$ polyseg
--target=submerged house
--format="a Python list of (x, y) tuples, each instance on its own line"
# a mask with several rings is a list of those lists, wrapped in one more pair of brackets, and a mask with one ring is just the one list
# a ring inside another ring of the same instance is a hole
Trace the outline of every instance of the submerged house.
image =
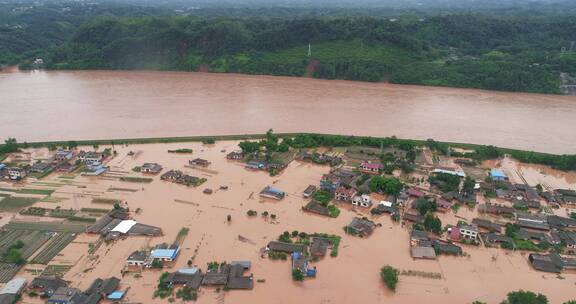
[(285, 192), (282, 191), (278, 189), (274, 188), (270, 186), (267, 186), (258, 194), (262, 197), (274, 199), (279, 200), (283, 199), (285, 196)]
[(363, 194), (359, 196), (354, 196), (353, 200), (352, 201), (352, 205), (358, 206), (362, 207), (367, 208), (371, 207), (372, 203), (372, 201), (371, 197), (367, 194)]
[(229, 271), (228, 280), (226, 287), (229, 289), (253, 289), (254, 280), (253, 277), (253, 273), (245, 277), (244, 272), (250, 269), (251, 263), (247, 261), (238, 261), (236, 262), (231, 262)]
[(507, 181), (508, 179), (508, 178), (505, 173), (501, 170), (497, 169), (491, 169), (490, 174), (490, 178), (495, 181)]
[(84, 303), (87, 299), (89, 297), (82, 293), (79, 289), (67, 287), (60, 287), (50, 296), (47, 302), (49, 304), (69, 304)]
[(180, 248), (179, 246), (174, 244), (174, 245), (169, 246), (165, 244), (161, 244), (163, 245), (159, 245), (154, 249), (150, 252), (150, 258), (153, 260), (157, 260), (163, 262), (171, 262), (175, 261), (178, 256), (180, 252)]
[(163, 169), (161, 165), (157, 163), (144, 163), (141, 168), (141, 172), (144, 173), (157, 174)]
[(367, 219), (355, 217), (352, 221), (345, 229), (347, 233), (354, 235), (357, 235), (363, 237), (371, 235), (373, 231), (376, 227), (375, 223)]
[(473, 224), (471, 225), (460, 223), (455, 227), (448, 228), (448, 234), (450, 239), (454, 241), (458, 241), (467, 240), (475, 242), (477, 241), (479, 233), (477, 226)]
[(0, 303), (4, 303), (8, 304), (15, 303), (20, 296), (22, 292), (26, 286), (27, 282), (25, 278), (20, 277), (16, 277), (7, 282), (5, 286), (0, 290)]
[(434, 249), (437, 254), (442, 254), (460, 256), (463, 254), (462, 248), (461, 247), (451, 243), (444, 242), (437, 240), (432, 241), (432, 245)]
[(144, 267), (149, 259), (150, 255), (150, 251), (141, 250), (137, 250), (132, 253), (127, 259), (126, 264), (127, 266), (131, 266)]
[(357, 191), (353, 188), (347, 188), (343, 186), (340, 186), (334, 193), (334, 199), (338, 201), (351, 202), (354, 197), (357, 193)]
[(427, 233), (425, 231), (415, 230), (410, 231), (410, 251), (412, 258), (417, 259), (436, 259), (436, 253), (429, 238)]
[(310, 254), (315, 257), (321, 257), (325, 256), (328, 249), (328, 248), (332, 246), (332, 244), (330, 240), (326, 238), (318, 237), (312, 237), (312, 242), (310, 246)]
[(32, 165), (30, 169), (31, 172), (40, 173), (45, 173), (49, 171), (53, 168), (51, 164), (50, 163), (42, 162), (37, 162)]
[(226, 157), (230, 160), (242, 160), (244, 157), (244, 153), (240, 151), (233, 151), (229, 153), (228, 153)]
[(298, 270), (306, 277), (316, 277), (317, 272), (316, 267), (310, 268), (308, 264), (309, 260), (308, 259), (303, 253), (299, 252), (295, 252), (291, 254), (292, 262), (292, 268), (294, 272), (294, 270)]
[(303, 207), (301, 208), (305, 211), (313, 213), (320, 214), (318, 215), (330, 216), (330, 209), (319, 202), (314, 200), (312, 200)]
[(555, 273), (561, 273), (563, 269), (564, 263), (562, 259), (559, 255), (555, 253), (545, 254), (541, 254), (531, 253), (528, 258), (529, 261), (535, 270), (546, 272)]
[(103, 153), (99, 152), (89, 151), (90, 152), (81, 151), (78, 155), (78, 159), (80, 160), (87, 165), (93, 165), (91, 166), (99, 165), (104, 160), (105, 156)]
[(308, 198), (312, 196), (315, 192), (317, 188), (313, 185), (310, 185), (304, 190), (303, 195), (304, 198)]
[(278, 252), (292, 253), (295, 252), (305, 252), (306, 250), (306, 245), (302, 244), (296, 244), (277, 241), (270, 241), (267, 246), (267, 250)]
[(183, 285), (194, 290), (198, 290), (202, 283), (204, 276), (202, 272), (199, 268), (195, 267), (189, 268), (183, 268), (169, 274), (164, 281), (168, 286)]
[(161, 180), (170, 181), (171, 181), (175, 183), (184, 185), (189, 186), (196, 186), (200, 184), (202, 180), (198, 177), (192, 176), (185, 174), (181, 171), (177, 170), (169, 170), (169, 171), (161, 175)]
[(340, 186), (342, 182), (340, 177), (337, 176), (333, 174), (324, 174), (321, 179), (320, 183), (320, 187), (322, 190), (326, 190), (331, 192), (334, 193)]
[(245, 168), (255, 170), (265, 170), (267, 165), (265, 161), (257, 160), (252, 160), (247, 163), (246, 162)]
[(69, 283), (60, 278), (53, 276), (41, 276), (33, 279), (28, 288), (32, 290), (39, 291), (39, 294), (45, 297), (50, 297), (57, 290), (62, 287), (66, 287)]
[(485, 219), (475, 218), (472, 221), (473, 224), (477, 225), (478, 228), (491, 232), (501, 233), (502, 227), (501, 225), (490, 221)]
[(189, 161), (189, 165), (194, 165), (203, 167), (207, 167), (212, 163), (208, 161), (209, 160), (198, 158), (194, 159)]

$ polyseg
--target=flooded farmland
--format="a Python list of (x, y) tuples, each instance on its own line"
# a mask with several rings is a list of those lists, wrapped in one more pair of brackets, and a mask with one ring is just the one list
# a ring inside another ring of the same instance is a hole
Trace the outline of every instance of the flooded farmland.
[[(163, 228), (164, 235), (160, 237), (130, 237), (108, 244), (104, 243), (92, 254), (87, 254), (99, 236), (81, 234), (50, 263), (72, 265), (63, 278), (79, 289), (87, 289), (94, 279), (113, 276), (122, 278), (122, 286), (130, 286), (126, 296), (131, 303), (149, 303), (161, 272), (148, 269), (139, 275), (121, 273), (127, 258), (133, 251), (163, 242), (172, 242), (182, 227), (190, 228), (182, 244), (179, 259), (166, 272), (186, 267), (188, 259), (193, 259), (193, 264), (203, 268), (211, 261), (251, 260), (255, 283), (252, 291), (218, 291), (214, 288), (202, 288), (197, 303), (294, 303), (306, 298), (306, 303), (349, 303), (359, 301), (366, 303), (412, 303), (424, 301), (435, 303), (470, 303), (475, 300), (497, 304), (512, 290), (524, 289), (546, 294), (553, 304), (572, 299), (576, 275), (572, 273), (557, 275), (533, 271), (527, 260), (527, 253), (464, 245), (465, 257), (440, 256), (437, 260), (414, 260), (409, 255), (409, 231), (386, 216), (372, 217), (380, 225), (368, 239), (346, 235), (342, 228), (356, 216), (370, 216), (365, 210), (344, 208), (338, 218), (327, 218), (304, 213), (300, 208), (306, 204), (301, 193), (310, 184), (316, 184), (329, 167), (294, 161), (280, 175), (272, 177), (267, 173), (247, 170), (242, 163), (226, 160), (226, 153), (237, 148), (237, 142), (223, 141), (212, 145), (192, 143), (115, 146), (119, 154), (107, 163), (112, 174), (137, 175), (130, 171), (145, 162), (159, 162), (166, 169), (178, 169), (208, 180), (200, 187), (194, 188), (163, 181), (156, 175), (149, 184), (123, 182), (109, 176), (97, 177), (78, 176), (73, 179), (64, 179), (58, 175), (52, 175), (42, 181), (45, 185), (62, 183), (51, 196), (64, 198), (58, 205), (64, 208), (104, 208), (92, 201), (96, 196), (125, 201), (133, 214), (134, 220)], [(326, 256), (313, 264), (318, 268), (317, 278), (295, 283), (290, 274), (290, 261), (274, 261), (262, 257), (260, 249), (283, 232), (294, 230), (342, 235), (338, 257)], [(385, 288), (379, 277), (379, 268), (389, 264), (399, 269), (441, 274), (440, 280), (403, 275), (394, 294)], [(186, 166), (191, 155), (167, 153), (169, 149), (191, 148), (195, 156), (210, 160), (210, 170)], [(286, 198), (280, 201), (262, 199), (256, 194), (268, 184), (286, 191)], [(278, 215), (276, 220), (246, 216), (247, 209)], [(475, 215), (464, 209), (458, 215), (467, 218)], [(47, 155), (46, 148), (34, 152), (32, 156)], [(203, 194), (203, 188), (217, 189), (212, 195)], [(24, 303), (39, 303), (37, 299), (25, 297)], [(152, 303), (168, 303), (167, 299), (154, 299)], [(55, 206), (54, 202), (40, 202), (41, 206)], [(22, 272), (24, 276), (31, 278), (30, 273)], [(219, 186), (228, 186), (227, 190), (221, 190)]]

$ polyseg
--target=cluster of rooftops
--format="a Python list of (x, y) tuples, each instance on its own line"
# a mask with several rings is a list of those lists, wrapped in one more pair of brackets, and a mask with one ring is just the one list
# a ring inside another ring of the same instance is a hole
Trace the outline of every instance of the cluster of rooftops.
[(55, 276), (40, 276), (35, 278), (28, 285), (26, 279), (18, 277), (10, 280), (0, 292), (0, 303), (14, 303), (25, 289), (38, 293), (42, 298), (46, 298), (48, 304), (96, 304), (102, 301), (113, 302), (117, 302), (122, 300), (125, 294), (126, 290), (120, 290), (120, 279), (113, 277), (102, 279), (98, 278), (84, 291), (69, 286), (69, 282)]
[(79, 164), (83, 164), (85, 167), (85, 175), (99, 175), (105, 172), (107, 168), (103, 165), (103, 161), (107, 158), (107, 153), (92, 151), (80, 151), (59, 149), (48, 159), (16, 167), (10, 167), (5, 164), (0, 164), (0, 179), (16, 181), (22, 180), (30, 174), (43, 174), (55, 171), (66, 172), (70, 172), (75, 170)]
[(144, 224), (138, 223), (134, 220), (130, 219), (129, 213), (120, 209), (114, 209), (100, 218), (93, 224), (86, 228), (86, 232), (89, 233), (100, 234), (107, 240), (113, 240), (128, 236), (161, 236), (162, 232), (161, 228)]

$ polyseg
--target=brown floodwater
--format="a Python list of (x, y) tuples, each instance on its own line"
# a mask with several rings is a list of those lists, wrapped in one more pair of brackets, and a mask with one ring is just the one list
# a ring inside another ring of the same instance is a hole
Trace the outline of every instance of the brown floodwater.
[(576, 97), (533, 94), (496, 92), (478, 90), (321, 80), (301, 78), (199, 73), (130, 71), (49, 71), (15, 72), (0, 73), (0, 138), (16, 137), (21, 141), (63, 140), (237, 134), (242, 133), (262, 133), (271, 128), (279, 132), (315, 132), (354, 135), (387, 136), (395, 135), (400, 137), (486, 144), (558, 153), (574, 153), (576, 149)]
[[(205, 269), (208, 262), (216, 261), (250, 260), (256, 282), (253, 290), (217, 292), (216, 288), (202, 287), (197, 304), (238, 303), (324, 303), (328, 304), (353, 303), (429, 303), (464, 304), (477, 300), (488, 303), (499, 303), (512, 290), (525, 289), (546, 294), (551, 303), (561, 303), (575, 298), (576, 273), (565, 273), (560, 276), (534, 271), (527, 261), (527, 253), (511, 252), (492, 248), (464, 246), (465, 257), (440, 257), (436, 260), (413, 260), (409, 253), (409, 231), (386, 216), (367, 216), (382, 226), (366, 239), (345, 235), (342, 228), (360, 213), (364, 216), (365, 210), (354, 210), (341, 204), (342, 212), (338, 218), (326, 218), (305, 213), (301, 209), (307, 202), (300, 194), (310, 184), (317, 184), (323, 174), (329, 171), (328, 167), (294, 161), (280, 175), (272, 177), (266, 173), (246, 170), (241, 163), (226, 160), (224, 151), (237, 149), (237, 141), (219, 141), (214, 145), (205, 146), (200, 143), (182, 143), (116, 146), (118, 154), (107, 163), (111, 168), (111, 173), (130, 176), (145, 176), (130, 169), (145, 162), (159, 162), (167, 169), (178, 169), (197, 176), (207, 178), (207, 182), (198, 188), (190, 188), (163, 181), (156, 175), (149, 184), (123, 182), (109, 176), (97, 177), (78, 176), (73, 179), (61, 179), (58, 174), (50, 174), (43, 182), (62, 183), (51, 196), (63, 198), (62, 202), (41, 202), (34, 206), (70, 208), (105, 208), (110, 206), (92, 203), (94, 197), (122, 199), (134, 211), (140, 207), (141, 212), (131, 214), (138, 222), (162, 227), (164, 235), (156, 238), (132, 237), (100, 246), (93, 255), (88, 254), (89, 244), (97, 241), (98, 236), (82, 234), (49, 264), (74, 266), (64, 276), (74, 287), (85, 289), (97, 278), (113, 276), (122, 277), (121, 289), (129, 288), (126, 303), (169, 303), (168, 299), (153, 299), (152, 295), (160, 275), (159, 271), (146, 270), (140, 276), (120, 274), (126, 259), (133, 251), (163, 242), (173, 242), (182, 226), (190, 229), (182, 244), (182, 251), (175, 265), (165, 270), (172, 271), (187, 266), (187, 259), (193, 259), (193, 264)], [(290, 261), (273, 261), (261, 257), (260, 249), (284, 232), (293, 230), (336, 234), (342, 236), (337, 258), (326, 257), (312, 264), (318, 267), (318, 277), (301, 283), (293, 282), (290, 273)], [(395, 293), (388, 291), (380, 281), (379, 270), (384, 264), (407, 270), (440, 273), (441, 279), (401, 276)], [(260, 200), (258, 193), (265, 185), (273, 185), (288, 193), (282, 201)], [(461, 218), (470, 219), (477, 216), (476, 211), (460, 208), (457, 217), (450, 213), (440, 215), (443, 223), (455, 224)], [(186, 167), (188, 160), (197, 156), (212, 161), (208, 171)], [(255, 209), (259, 214), (266, 211), (279, 217), (274, 221), (259, 216), (250, 218), (245, 213)], [(194, 154), (173, 154), (166, 151), (180, 148), (193, 148)], [(44, 157), (49, 154), (46, 148), (30, 150), (32, 157)], [(32, 275), (27, 269), (42, 265), (27, 265), (18, 275), (31, 279)], [(41, 299), (25, 297), (23, 303), (41, 303)], [(205, 188), (216, 189), (212, 195), (202, 194)], [(28, 187), (42, 187), (29, 178)], [(133, 189), (135, 192), (115, 190), (111, 187)], [(228, 190), (218, 190), (221, 185), (229, 186)], [(22, 215), (16, 215), (20, 219), (34, 220)], [(6, 182), (0, 182), (0, 187), (10, 187)], [(239, 241), (239, 235), (250, 241)], [(226, 219), (229, 214), (232, 219), (229, 224)]]

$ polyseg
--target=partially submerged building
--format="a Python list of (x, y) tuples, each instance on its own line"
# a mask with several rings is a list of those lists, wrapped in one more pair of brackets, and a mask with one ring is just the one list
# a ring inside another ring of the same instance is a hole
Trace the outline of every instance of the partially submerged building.
[(228, 153), (226, 157), (230, 160), (242, 160), (244, 157), (244, 153), (240, 151), (233, 151), (229, 153)]
[(316, 267), (309, 267), (309, 261), (307, 257), (301, 252), (295, 252), (291, 254), (292, 262), (292, 271), (297, 270), (301, 272), (304, 277), (316, 277), (317, 273), (317, 271)]
[(413, 229), (410, 233), (410, 251), (412, 258), (419, 259), (436, 259), (436, 253), (433, 247), (432, 248), (432, 243), (428, 236), (427, 232)]
[(211, 162), (205, 159), (197, 158), (189, 161), (189, 165), (205, 167), (208, 167), (211, 163)]
[(153, 226), (137, 223), (136, 221), (129, 219), (129, 213), (119, 210), (113, 210), (103, 216), (92, 225), (86, 228), (86, 233), (97, 233), (102, 235), (108, 240), (113, 240), (128, 236), (161, 236), (162, 232), (161, 228)]
[(142, 173), (157, 174), (162, 171), (163, 167), (160, 164), (156, 163), (144, 163), (141, 167), (141, 171)]
[(267, 186), (258, 194), (262, 197), (274, 199), (279, 200), (283, 199), (285, 196), (285, 192), (282, 191), (278, 189), (274, 188), (270, 186)]
[(334, 196), (335, 200), (340, 201), (347, 202), (351, 202), (353, 198), (357, 193), (356, 189), (352, 188), (348, 188), (343, 186), (341, 186), (335, 191)]
[(270, 241), (267, 246), (267, 250), (278, 252), (292, 253), (295, 252), (305, 252), (306, 250), (306, 245), (302, 244), (296, 244), (277, 241)]
[(62, 287), (66, 287), (69, 283), (62, 279), (54, 276), (41, 276), (33, 279), (28, 288), (32, 290), (38, 291), (39, 294), (44, 297), (50, 297), (57, 290)]
[(508, 179), (507, 175), (501, 170), (497, 169), (491, 169), (490, 174), (490, 178), (495, 181), (507, 181)]
[(16, 303), (17, 300), (26, 286), (27, 282), (25, 278), (20, 277), (16, 277), (7, 282), (5, 286), (0, 290), (0, 304), (9, 304)]
[(376, 227), (375, 223), (369, 220), (364, 218), (359, 218), (357, 217), (353, 219), (351, 223), (347, 225), (345, 229), (347, 233), (364, 237), (371, 235), (373, 231)]
[(198, 290), (202, 283), (204, 275), (200, 269), (196, 267), (189, 268), (183, 268), (169, 274), (164, 281), (167, 285), (171, 286), (178, 285), (183, 285), (194, 290)]
[(330, 216), (330, 209), (319, 202), (314, 200), (312, 200), (303, 207), (301, 208), (305, 211), (325, 216)]
[(317, 187), (313, 185), (310, 185), (304, 190), (303, 195), (304, 198), (308, 198), (312, 196), (316, 191)]
[(163, 244), (156, 246), (156, 248), (152, 249), (150, 253), (150, 259), (153, 260), (157, 260), (161, 262), (171, 262), (175, 261), (178, 256), (180, 252), (180, 248), (179, 246), (175, 244), (171, 245), (166, 244)]

